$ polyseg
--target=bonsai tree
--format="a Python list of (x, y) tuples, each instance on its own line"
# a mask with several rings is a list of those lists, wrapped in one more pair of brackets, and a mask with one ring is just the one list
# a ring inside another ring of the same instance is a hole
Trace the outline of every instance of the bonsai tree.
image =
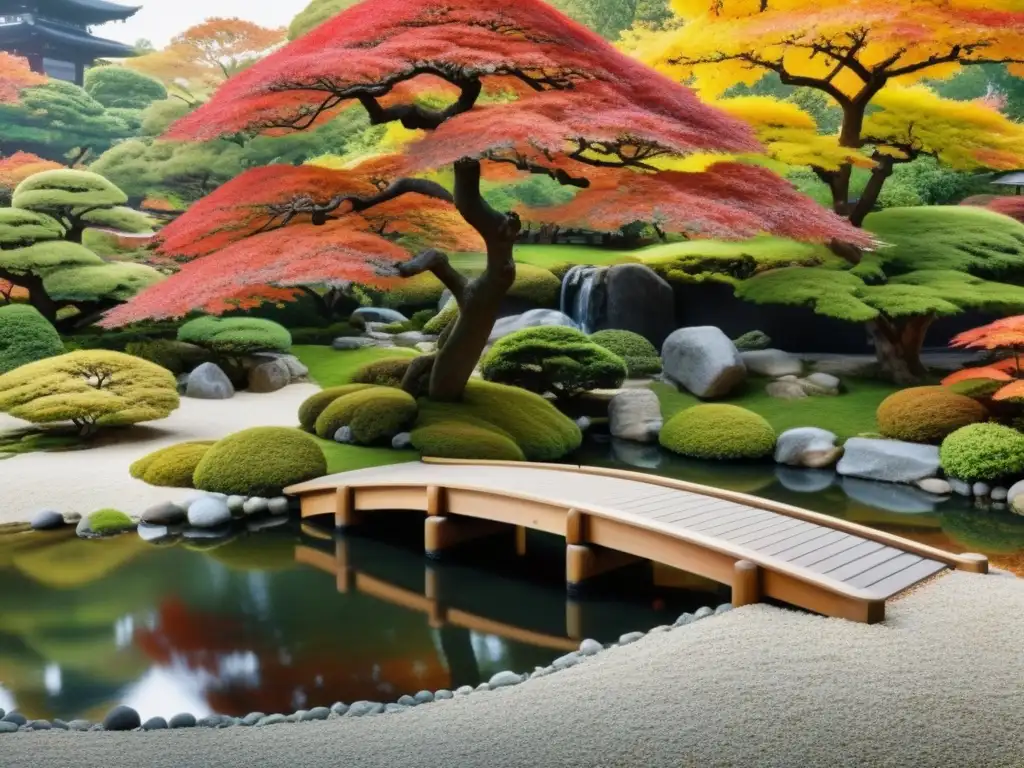
[(39, 424), (72, 422), (84, 436), (94, 433), (99, 427), (127, 425), (165, 418), (179, 406), (175, 377), (167, 370), (153, 363), (118, 352), (103, 350), (81, 350), (26, 364), (0, 376), (0, 410), (16, 418)]
[[(593, 185), (627, 184), (646, 205), (645, 219), (663, 211), (664, 229), (693, 236), (743, 238), (764, 232), (817, 242), (840, 238), (866, 246), (872, 241), (835, 215), (825, 211), (764, 168), (737, 162), (701, 163), (699, 171), (661, 170), (660, 163), (696, 154), (757, 152), (760, 148), (747, 125), (700, 103), (690, 91), (632, 60), (540, 0), (524, 0), (513, 5), (497, 0), (383, 0), (356, 5), (229, 79), (210, 100), (175, 124), (167, 138), (205, 140), (241, 134), (303, 130), (355, 103), (365, 110), (372, 124), (400, 123), (408, 138), (396, 148), (346, 168), (271, 166), (249, 170), (198, 202), (161, 232), (160, 254), (183, 264), (179, 272), (106, 316), (107, 328), (147, 318), (180, 316), (196, 309), (216, 313), (234, 307), (295, 296), (294, 286), (352, 281), (377, 284), (430, 271), (450, 290), (460, 310), (435, 355), (419, 357), (406, 374), (412, 383), (429, 373), (429, 398), (459, 400), (491, 332), (501, 300), (515, 280), (514, 246), (521, 230), (520, 216), (489, 206), (480, 190), (484, 175), (541, 174), (584, 194)], [(453, 268), (443, 250), (453, 244), (461, 248), (471, 239), (486, 253), (484, 269), (471, 280)], [(412, 258), (402, 242), (432, 242)]]

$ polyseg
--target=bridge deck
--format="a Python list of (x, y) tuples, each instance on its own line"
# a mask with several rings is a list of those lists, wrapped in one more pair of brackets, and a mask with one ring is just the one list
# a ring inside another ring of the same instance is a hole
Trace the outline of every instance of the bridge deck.
[[(606, 549), (664, 563), (734, 586), (734, 602), (752, 602), (765, 595), (819, 612), (869, 622), (884, 618), (884, 600), (951, 566), (985, 573), (988, 561), (978, 555), (956, 555), (844, 521), (749, 496), (638, 473), (593, 468), (535, 464), (442, 462), (436, 460), (370, 468), (329, 476), (287, 489), (302, 496), (302, 516), (334, 512), (339, 519), (360, 510), (421, 509), (445, 522), (445, 515), (512, 524), (565, 535), (569, 546), (568, 580), (572, 582), (602, 570), (597, 557)], [(428, 533), (428, 547), (445, 539)]]

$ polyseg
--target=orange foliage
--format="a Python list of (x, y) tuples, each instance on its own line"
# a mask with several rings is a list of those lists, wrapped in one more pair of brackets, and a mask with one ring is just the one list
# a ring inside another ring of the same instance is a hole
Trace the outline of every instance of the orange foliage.
[[(1019, 356), (1016, 354), (985, 366), (963, 369), (944, 378), (941, 383), (947, 386), (969, 381), (1010, 382), (999, 388), (991, 395), (992, 399), (998, 401), (1021, 398), (1024, 394), (1024, 385)], [(1024, 345), (1024, 315), (1003, 318), (983, 326), (960, 333), (949, 344), (955, 347), (990, 350), (1003, 349), (1017, 349)]]
[(24, 179), (38, 172), (63, 168), (61, 164), (40, 157), (31, 153), (19, 151), (9, 156), (0, 158), (0, 189), (12, 191)]
[(19, 99), (20, 91), (25, 88), (44, 84), (48, 80), (45, 76), (32, 71), (27, 60), (21, 57), (0, 51), (0, 104), (7, 103), (16, 103)]
[(992, 395), (992, 399), (997, 401), (1018, 400), (1024, 398), (1024, 380), (1016, 380), (1008, 384)]
[(992, 350), (1002, 348), (1024, 346), (1024, 314), (1001, 319), (980, 327), (963, 332), (954, 337), (950, 343), (954, 347)]
[[(1013, 381), (1013, 377), (1000, 365), (992, 365), (963, 369), (943, 378), (941, 384), (947, 386), (967, 381), (988, 380), (1000, 382), (1006, 382)], [(1009, 359), (1010, 364), (1014, 362)], [(1008, 361), (1000, 361), (1004, 363)]]

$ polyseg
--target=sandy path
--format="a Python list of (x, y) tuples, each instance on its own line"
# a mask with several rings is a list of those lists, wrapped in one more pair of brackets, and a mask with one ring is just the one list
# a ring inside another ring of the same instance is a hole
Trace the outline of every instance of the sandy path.
[(436, 766), (495, 768), (638, 767), (877, 768), (886, 766), (1020, 768), (1024, 754), (1024, 695), (1020, 639), (1024, 631), (1024, 581), (1004, 576), (977, 576), (958, 573), (942, 578), (890, 606), (888, 623), (873, 627), (761, 606), (746, 607), (669, 633), (651, 635), (626, 648), (609, 651), (574, 668), (512, 688), (437, 703), (400, 714), (263, 728), (139, 733), (22, 733), (0, 736), (0, 762), (7, 768), (65, 768), (70, 765), (109, 768), (262, 768), (282, 766), (301, 768)]
[[(3, 489), (3, 498), (0, 502), (0, 523), (29, 520), (36, 511), (49, 507), (61, 512), (89, 513), (103, 507), (114, 507), (131, 514), (139, 514), (151, 505), (181, 497), (191, 491), (150, 486), (129, 476), (128, 467), (135, 460), (160, 447), (188, 440), (218, 439), (236, 431), (253, 426), (296, 426), (298, 404), (320, 388), (312, 384), (294, 384), (272, 393), (257, 394), (242, 392), (227, 400), (205, 400), (182, 398), (180, 407), (165, 420), (139, 425), (117, 435), (117, 440), (85, 450), (60, 453), (32, 453), (0, 461), (0, 485)], [(0, 414), (0, 431), (26, 425), (22, 421)]]

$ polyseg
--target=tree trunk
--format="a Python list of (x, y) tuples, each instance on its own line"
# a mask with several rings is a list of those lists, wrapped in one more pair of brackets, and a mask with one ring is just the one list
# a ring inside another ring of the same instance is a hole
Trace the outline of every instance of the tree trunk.
[(28, 303), (43, 315), (51, 323), (55, 322), (59, 306), (50, 298), (43, 285), (43, 278), (33, 274), (19, 275), (0, 270), (0, 279), (6, 280), (15, 286), (23, 288), (28, 292), (29, 298)]
[(893, 319), (882, 316), (866, 324), (874, 342), (876, 357), (880, 366), (882, 373), (896, 384), (907, 385), (919, 384), (925, 379), (928, 373), (920, 358), (926, 332), (934, 320), (933, 315), (912, 317), (904, 319)]

